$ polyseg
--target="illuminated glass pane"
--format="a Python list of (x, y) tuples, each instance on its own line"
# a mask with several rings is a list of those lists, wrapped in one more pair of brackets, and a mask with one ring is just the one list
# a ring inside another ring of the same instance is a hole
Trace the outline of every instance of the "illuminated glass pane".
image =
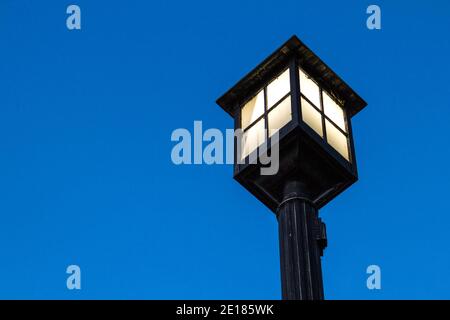
[(289, 69), (287, 69), (267, 86), (267, 90), (268, 108), (272, 107), (275, 104), (279, 101), (287, 94), (290, 92), (290, 78)]
[(246, 128), (251, 124), (259, 117), (264, 113), (264, 91), (260, 91), (257, 95), (248, 102), (246, 103), (242, 109), (241, 116), (241, 122), (242, 130)]
[(302, 71), (304, 70), (299, 69), (300, 85), (300, 89), (301, 93), (309, 99), (317, 108), (321, 109), (320, 100), (320, 91), (318, 86), (307, 74)]
[(329, 95), (329, 94), (324, 91), (323, 92), (323, 103), (325, 115), (329, 118), (343, 130), (346, 132), (345, 120), (344, 115), (344, 111), (341, 106), (338, 105)]
[(349, 152), (348, 148), (347, 137), (335, 127), (332, 123), (327, 120), (326, 121), (327, 142), (346, 159), (349, 161)]
[(301, 102), (302, 118), (305, 123), (309, 125), (312, 129), (322, 137), (323, 137), (322, 118), (321, 114), (310, 104), (303, 98), (302, 97)]
[(241, 148), (242, 156), (241, 158), (243, 159), (256, 149), (259, 146), (264, 143), (265, 139), (265, 133), (264, 118), (263, 118), (245, 132), (243, 133), (242, 138)]
[(289, 95), (278, 105), (272, 110), (268, 114), (268, 125), (270, 136), (277, 131), (286, 125), (290, 121), (292, 120), (291, 99)]

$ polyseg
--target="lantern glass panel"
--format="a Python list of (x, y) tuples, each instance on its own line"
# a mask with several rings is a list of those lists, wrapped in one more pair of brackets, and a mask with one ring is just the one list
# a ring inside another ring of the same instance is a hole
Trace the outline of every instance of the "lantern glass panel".
[(267, 87), (267, 107), (268, 109), (275, 105), (279, 101), (290, 92), (290, 76), (289, 69), (287, 69), (271, 82)]
[(257, 119), (264, 113), (264, 91), (262, 90), (254, 97), (248, 102), (246, 103), (242, 109), (241, 116), (241, 125), (242, 129), (245, 129)]
[(272, 110), (268, 114), (268, 126), (270, 137), (279, 130), (292, 120), (291, 98), (290, 94)]
[(337, 151), (348, 161), (349, 161), (349, 156), (348, 143), (346, 135), (344, 134), (333, 125), (330, 121), (326, 120), (326, 128), (327, 142)]
[(303, 70), (299, 69), (300, 85), (300, 90), (302, 94), (314, 104), (317, 108), (321, 109), (320, 96), (320, 91), (319, 87)]
[(301, 100), (301, 109), (302, 117), (303, 121), (317, 133), (322, 137), (323, 137), (322, 119), (321, 113), (317, 110), (307, 101), (303, 98)]
[(264, 118), (262, 118), (251, 127), (243, 133), (242, 137), (241, 150), (241, 154), (242, 154), (241, 158), (243, 159), (265, 142), (265, 127)]
[(323, 91), (323, 102), (325, 115), (337, 125), (344, 131), (347, 132), (346, 129), (344, 111), (327, 92)]

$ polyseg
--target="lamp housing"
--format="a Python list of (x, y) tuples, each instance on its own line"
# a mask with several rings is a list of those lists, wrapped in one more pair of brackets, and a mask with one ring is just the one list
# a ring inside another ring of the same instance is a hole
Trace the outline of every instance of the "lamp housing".
[[(368, 104), (355, 92), (296, 36), (293, 36), (216, 101), (219, 106), (234, 118), (234, 128), (242, 131), (242, 137), (235, 139), (234, 178), (275, 213), (286, 195), (286, 187), (289, 182), (298, 181), (305, 185), (308, 195), (318, 210), (358, 180), (356, 158), (351, 123), (351, 119)], [(261, 148), (271, 153), (274, 142), (278, 144), (279, 152), (279, 171), (273, 175), (261, 175), (261, 162), (252, 163), (251, 159), (257, 158)], [(274, 132), (278, 132), (278, 140), (274, 141)]]

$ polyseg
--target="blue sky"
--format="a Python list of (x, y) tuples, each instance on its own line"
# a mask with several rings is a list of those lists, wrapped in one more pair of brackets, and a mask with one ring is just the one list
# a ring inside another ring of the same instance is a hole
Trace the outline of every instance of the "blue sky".
[[(233, 120), (214, 103), (218, 97), (292, 35), (296, 34), (370, 104), (353, 121), (360, 180), (320, 212), (327, 225), (329, 244), (323, 259), (325, 294), (327, 299), (450, 299), (450, 264), (449, 245), (450, 205), (448, 201), (450, 152), (449, 145), (450, 91), (447, 76), (450, 72), (449, 1), (404, 1), (169, 1), (158, 3), (143, 1), (61, 1), (1, 0), (0, 5), (0, 255), (0, 298), (118, 299), (280, 299), (280, 285), (277, 224), (274, 215), (232, 179), (232, 166), (174, 166), (170, 159), (172, 130), (193, 127), (193, 120), (202, 120), (205, 128), (231, 129)], [(67, 5), (74, 3), (82, 8), (82, 30), (70, 32), (65, 25)], [(77, 263), (82, 269), (82, 291), (66, 290), (66, 266)], [(382, 290), (370, 292), (366, 287), (366, 268), (373, 263), (382, 267)], [(377, 3), (382, 9), (382, 30), (372, 32), (366, 28), (366, 7)]]

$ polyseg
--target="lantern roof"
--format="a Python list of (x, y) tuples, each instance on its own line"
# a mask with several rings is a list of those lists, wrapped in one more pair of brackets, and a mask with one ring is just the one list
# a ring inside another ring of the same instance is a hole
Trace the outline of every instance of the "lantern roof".
[(298, 57), (300, 66), (323, 87), (330, 91), (341, 101), (348, 114), (352, 117), (364, 108), (367, 104), (363, 99), (297, 37), (294, 35), (278, 49), (245, 76), (236, 84), (217, 100), (217, 104), (223, 108), (229, 115), (234, 116), (235, 110), (243, 100), (248, 99), (249, 94), (259, 89), (273, 76), (276, 71), (286, 66), (289, 60), (294, 56)]

